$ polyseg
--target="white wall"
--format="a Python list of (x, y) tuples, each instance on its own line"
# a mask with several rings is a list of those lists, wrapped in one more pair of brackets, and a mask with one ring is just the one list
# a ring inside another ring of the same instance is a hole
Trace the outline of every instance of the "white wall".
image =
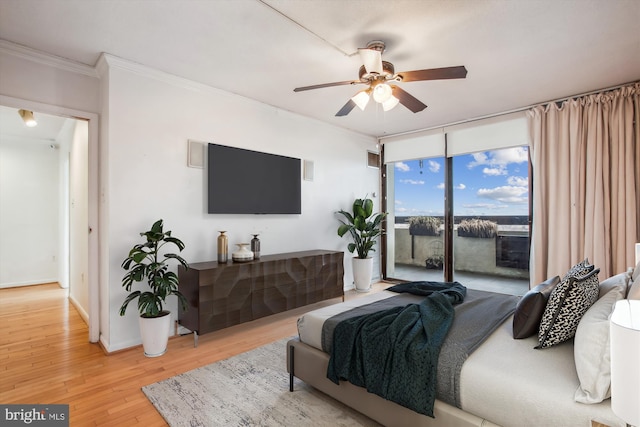
[(57, 150), (51, 149), (47, 141), (15, 140), (5, 138), (0, 143), (0, 236), (0, 287), (6, 287), (54, 282), (58, 280), (59, 247), (58, 222), (59, 159)]
[(73, 120), (71, 141), (69, 149), (69, 186), (68, 190), (69, 234), (69, 251), (70, 257), (69, 262), (70, 298), (85, 321), (88, 321), (89, 303), (88, 276), (88, 231), (89, 227), (88, 218), (88, 122), (81, 120)]
[[(264, 254), (315, 248), (346, 250), (347, 240), (338, 238), (335, 210), (349, 208), (354, 198), (378, 191), (378, 170), (366, 168), (366, 149), (375, 149), (375, 139), (292, 114), (234, 95), (175, 78), (122, 61), (119, 65), (99, 66), (100, 76), (90, 67), (68, 64), (58, 58), (25, 50), (0, 41), (0, 96), (16, 104), (15, 98), (81, 112), (101, 113), (100, 142), (92, 147), (99, 149), (100, 180), (94, 201), (90, 198), (89, 209), (98, 209), (100, 219), (99, 230), (93, 234), (99, 237), (99, 312), (101, 341), (110, 352), (140, 343), (134, 306), (123, 319), (117, 313), (126, 293), (121, 286), (122, 271), (120, 264), (129, 248), (137, 242), (138, 233), (147, 229), (155, 219), (163, 218), (170, 229), (188, 245), (184, 254), (190, 263), (214, 259), (216, 231), (223, 226), (228, 230), (231, 243), (247, 240), (251, 231), (260, 230)], [(298, 216), (234, 216), (205, 214), (205, 170), (187, 168), (187, 139), (205, 141), (291, 156), (314, 161), (315, 177), (313, 182), (303, 181), (303, 214)], [(350, 254), (345, 254), (345, 286), (352, 286)], [(171, 300), (170, 309), (176, 313), (176, 302)], [(89, 170), (90, 175), (98, 169), (97, 165)], [(145, 188), (151, 192), (139, 196)]]
[[(231, 244), (249, 241), (251, 232), (260, 232), (262, 254), (279, 253), (310, 249), (346, 250), (347, 240), (337, 237), (338, 221), (334, 212), (342, 208), (350, 208), (354, 198), (378, 191), (378, 170), (366, 167), (367, 149), (375, 149), (376, 139), (334, 127), (231, 94), (172, 77), (106, 56), (102, 67), (104, 97), (107, 101), (103, 115), (101, 168), (108, 171), (104, 188), (108, 209), (109, 295), (100, 308), (109, 312), (109, 329), (101, 338), (108, 350), (113, 351), (140, 343), (135, 305), (130, 306), (126, 316), (120, 318), (118, 311), (126, 293), (120, 284), (124, 271), (120, 265), (133, 245), (140, 242), (139, 233), (147, 230), (155, 220), (162, 218), (168, 228), (187, 245), (183, 254), (188, 262), (215, 260), (217, 231), (225, 229)], [(314, 161), (314, 181), (302, 181), (302, 215), (207, 215), (205, 192), (206, 170), (187, 167), (187, 143), (189, 139), (234, 146)], [(352, 282), (350, 254), (345, 255), (345, 284), (348, 288)], [(169, 306), (174, 316), (177, 311), (176, 301), (172, 299)]]

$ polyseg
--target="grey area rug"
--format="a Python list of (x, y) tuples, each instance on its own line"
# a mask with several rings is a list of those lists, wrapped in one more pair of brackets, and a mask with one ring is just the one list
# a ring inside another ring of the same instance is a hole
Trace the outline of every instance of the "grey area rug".
[(377, 423), (296, 379), (294, 392), (289, 392), (289, 377), (286, 371), (286, 344), (287, 338), (236, 356), (173, 377), (141, 388), (145, 394), (170, 426), (290, 426), (294, 427), (301, 426), (380, 426)]

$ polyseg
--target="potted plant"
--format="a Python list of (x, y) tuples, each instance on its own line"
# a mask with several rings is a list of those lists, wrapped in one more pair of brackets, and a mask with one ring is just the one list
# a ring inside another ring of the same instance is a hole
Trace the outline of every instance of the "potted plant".
[(441, 270), (443, 269), (444, 259), (444, 255), (436, 254), (438, 255), (433, 255), (427, 258), (426, 257), (425, 263), (426, 269), (430, 269)]
[[(139, 234), (145, 237), (146, 242), (134, 246), (121, 266), (129, 272), (122, 278), (122, 286), (130, 293), (124, 301), (120, 309), (120, 315), (124, 316), (129, 303), (138, 298), (139, 322), (145, 355), (149, 357), (160, 356), (166, 352), (170, 322), (170, 312), (164, 309), (165, 299), (171, 295), (176, 295), (183, 309), (187, 309), (187, 302), (184, 296), (178, 291), (178, 276), (168, 269), (170, 260), (174, 260), (188, 269), (186, 261), (180, 256), (174, 253), (161, 253), (161, 249), (166, 245), (175, 245), (181, 252), (185, 246), (181, 240), (171, 236), (171, 231), (163, 232), (163, 220), (161, 219), (152, 224), (151, 230)], [(131, 292), (134, 283), (146, 281), (148, 286), (148, 290), (142, 291), (138, 290)]]
[(494, 238), (497, 233), (497, 223), (489, 220), (475, 219), (465, 219), (460, 222), (457, 229), (459, 237), (489, 238)]
[(408, 220), (409, 224), (409, 229), (410, 235), (429, 236), (440, 236), (440, 231), (441, 221), (439, 218), (428, 216), (418, 216), (414, 217), (410, 217)]
[(373, 214), (373, 201), (365, 197), (364, 199), (356, 199), (353, 204), (352, 209), (352, 213), (342, 210), (337, 212), (343, 216), (345, 220), (340, 220), (341, 224), (337, 231), (339, 236), (342, 237), (348, 232), (354, 242), (348, 244), (349, 252), (358, 254), (353, 259), (353, 271), (355, 287), (357, 291), (364, 292), (369, 291), (372, 277), (373, 259), (369, 257), (369, 251), (375, 251), (374, 247), (378, 236), (382, 234), (381, 227), (381, 223), (386, 214), (384, 213)]

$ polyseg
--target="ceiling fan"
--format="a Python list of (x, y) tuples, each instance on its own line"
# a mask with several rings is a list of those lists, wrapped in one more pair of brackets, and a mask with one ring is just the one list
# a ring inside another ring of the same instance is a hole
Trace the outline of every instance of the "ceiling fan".
[(346, 116), (356, 105), (363, 111), (371, 97), (382, 106), (384, 111), (390, 110), (400, 103), (415, 113), (423, 110), (428, 106), (398, 86), (393, 83), (432, 80), (465, 78), (468, 70), (463, 66), (458, 66), (410, 71), (396, 73), (393, 64), (382, 60), (381, 56), (385, 48), (385, 43), (381, 41), (370, 41), (365, 48), (359, 48), (358, 51), (363, 63), (359, 70), (359, 80), (335, 82), (294, 88), (294, 92), (344, 85), (367, 84), (367, 88), (358, 92), (337, 112), (335, 116)]

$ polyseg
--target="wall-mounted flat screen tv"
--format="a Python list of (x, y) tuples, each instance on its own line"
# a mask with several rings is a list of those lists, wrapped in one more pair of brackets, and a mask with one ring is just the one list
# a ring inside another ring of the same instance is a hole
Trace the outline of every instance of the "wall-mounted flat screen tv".
[(301, 214), (301, 163), (300, 159), (215, 144), (208, 144), (208, 213), (213, 214)]

